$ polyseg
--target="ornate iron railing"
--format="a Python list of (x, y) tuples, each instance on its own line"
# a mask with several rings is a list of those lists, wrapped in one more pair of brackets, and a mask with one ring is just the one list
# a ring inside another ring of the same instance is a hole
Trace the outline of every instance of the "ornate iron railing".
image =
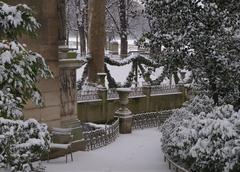
[[(150, 87), (151, 93), (151, 95), (163, 94), (180, 92), (179, 86), (177, 85), (155, 85)], [(77, 95), (77, 100), (80, 101), (84, 101), (97, 100), (101, 99), (98, 94), (97, 88), (96, 90), (90, 90), (86, 91), (78, 90)], [(142, 96), (144, 96), (143, 89), (143, 87), (134, 87), (136, 88), (131, 88), (132, 92), (130, 92), (129, 97), (132, 98)], [(113, 88), (107, 90), (107, 98), (110, 99), (118, 99), (119, 97), (119, 96), (115, 88)]]
[(172, 114), (172, 110), (164, 110), (166, 111), (154, 112), (148, 112), (139, 114), (135, 114), (133, 117), (133, 121), (132, 128), (135, 129), (140, 129), (154, 127), (159, 127), (161, 123), (162, 123)]
[(116, 88), (110, 88), (112, 89), (108, 89), (107, 96), (108, 99), (118, 99), (119, 97), (118, 92), (117, 94)]
[(177, 172), (189, 172), (189, 171), (182, 167), (177, 164), (168, 157), (165, 155), (164, 156), (164, 161), (169, 163), (168, 164), (169, 169), (172, 169), (176, 171)]
[(142, 89), (142, 87), (134, 87), (136, 88), (131, 88), (132, 92), (130, 92), (129, 97), (133, 97), (144, 96)]
[(151, 95), (161, 94), (166, 93), (171, 93), (180, 92), (179, 86), (177, 85), (153, 85), (155, 86), (151, 86)]
[(83, 136), (85, 141), (85, 150), (89, 151), (92, 150), (105, 146), (113, 142), (119, 135), (119, 119), (116, 119), (116, 120), (113, 124), (109, 125), (105, 125), (105, 128), (99, 128), (94, 130), (86, 131), (83, 132)]
[(83, 101), (96, 100), (100, 99), (98, 94), (97, 90), (80, 91), (80, 89), (77, 93), (77, 100), (79, 101)]

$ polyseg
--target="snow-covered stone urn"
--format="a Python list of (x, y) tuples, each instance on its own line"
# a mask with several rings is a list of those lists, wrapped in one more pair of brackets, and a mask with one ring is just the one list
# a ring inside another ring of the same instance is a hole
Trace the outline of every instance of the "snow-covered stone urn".
[(133, 119), (132, 113), (127, 107), (129, 101), (128, 97), (131, 90), (130, 88), (118, 88), (117, 91), (119, 95), (120, 108), (115, 112), (115, 116), (119, 117), (120, 127), (120, 133), (122, 134), (126, 134), (131, 133), (132, 129), (132, 117)]

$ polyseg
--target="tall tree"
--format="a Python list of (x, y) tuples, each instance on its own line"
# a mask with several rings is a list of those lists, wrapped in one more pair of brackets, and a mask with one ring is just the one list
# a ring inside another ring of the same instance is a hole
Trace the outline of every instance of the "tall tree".
[(120, 23), (120, 35), (119, 33), (120, 37), (121, 43), (120, 55), (125, 56), (127, 56), (128, 50), (128, 39), (127, 28), (128, 23), (126, 14), (127, 12), (126, 13), (127, 8), (126, 7), (127, 3), (126, 5), (126, 0), (119, 0), (119, 15), (120, 21), (119, 19)]
[(104, 53), (106, 40), (105, 35), (105, 25), (106, 21), (105, 20), (105, 16), (106, 0), (100, 0), (102, 1), (96, 0), (89, 0), (88, 13), (89, 18), (88, 39), (88, 45), (90, 56), (88, 64), (89, 64), (88, 73), (88, 81), (96, 83), (97, 81), (97, 73), (105, 72), (104, 71)]
[(182, 0), (145, 0), (146, 10), (151, 26), (151, 31), (149, 34), (152, 48), (160, 48), (164, 50), (159, 55), (155, 54), (159, 59), (160, 62), (164, 65), (166, 73), (171, 73), (175, 72), (180, 68), (184, 67), (192, 71), (193, 77), (196, 84), (211, 97), (213, 98), (216, 104), (227, 103), (231, 103), (235, 105), (235, 107), (239, 106), (239, 101), (240, 95), (239, 84), (240, 74), (239, 70), (240, 62), (239, 36), (236, 34), (239, 32), (240, 16), (240, 5), (238, 0), (230, 0), (226, 1), (220, 0), (192, 0), (188, 1)]

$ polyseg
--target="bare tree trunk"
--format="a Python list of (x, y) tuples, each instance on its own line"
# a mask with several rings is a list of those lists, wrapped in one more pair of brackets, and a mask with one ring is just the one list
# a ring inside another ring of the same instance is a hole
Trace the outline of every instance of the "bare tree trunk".
[(65, 0), (58, 0), (57, 3), (58, 12), (59, 24), (59, 28), (58, 26), (59, 32), (58, 32), (59, 34), (59, 45), (64, 45), (66, 40), (66, 5)]
[(88, 39), (88, 44), (89, 52), (91, 57), (89, 61), (88, 76), (88, 81), (96, 83), (97, 81), (97, 73), (104, 72), (104, 58), (105, 38), (105, 14), (106, 0), (89, 0), (88, 8), (89, 18)]
[(82, 2), (81, 0), (76, 0), (77, 9), (78, 11), (76, 12), (77, 22), (78, 29), (79, 33), (80, 41), (80, 52), (82, 56), (85, 56), (86, 54), (86, 46), (85, 29), (85, 18), (84, 20), (86, 11), (85, 7), (86, 8), (85, 0), (82, 5), (81, 1)]
[(85, 34), (84, 25), (82, 25), (78, 27), (79, 31), (80, 41), (80, 50), (81, 56), (85, 56), (86, 54), (86, 41)]
[(119, 13), (120, 21), (120, 34), (121, 44), (121, 48), (120, 53), (122, 57), (127, 56), (128, 51), (127, 32), (127, 24), (128, 26), (126, 15), (126, 0), (119, 0), (119, 11), (120, 15)]

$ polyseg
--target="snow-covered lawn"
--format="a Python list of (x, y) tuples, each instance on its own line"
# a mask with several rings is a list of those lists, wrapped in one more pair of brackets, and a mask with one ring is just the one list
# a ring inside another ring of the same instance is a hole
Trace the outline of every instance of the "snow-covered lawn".
[(65, 157), (60, 158), (51, 160), (49, 163), (45, 162), (44, 163), (47, 172), (170, 172), (167, 165), (164, 161), (162, 151), (161, 152), (160, 135), (161, 135), (157, 129), (153, 128), (154, 129), (134, 130), (132, 134), (124, 135), (120, 135), (115, 142), (105, 147), (98, 149), (94, 151), (86, 152), (78, 152), (74, 153), (74, 161), (72, 162), (65, 163)]

